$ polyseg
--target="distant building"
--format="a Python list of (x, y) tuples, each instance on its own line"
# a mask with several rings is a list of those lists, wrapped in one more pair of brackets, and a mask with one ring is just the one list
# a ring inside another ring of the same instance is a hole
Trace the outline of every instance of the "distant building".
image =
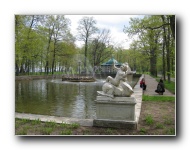
[(120, 63), (112, 57), (111, 59), (110, 59), (106, 62), (102, 64), (101, 63), (101, 67), (102, 73), (114, 73), (117, 72), (113, 69), (112, 65), (113, 67), (113, 63), (115, 63), (115, 66), (119, 68), (122, 64), (123, 63)]

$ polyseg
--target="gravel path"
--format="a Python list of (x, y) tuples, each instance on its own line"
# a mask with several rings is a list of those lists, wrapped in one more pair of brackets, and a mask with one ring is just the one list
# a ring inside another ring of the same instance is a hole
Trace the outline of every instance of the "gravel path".
[[(151, 77), (151, 76), (146, 74), (145, 76), (144, 74), (145, 82), (147, 86), (146, 90), (144, 91), (144, 95), (148, 95), (155, 96), (157, 95), (162, 96), (155, 92), (155, 91), (157, 87), (158, 82), (157, 82), (155, 78)], [(165, 90), (165, 91), (163, 95), (166, 96), (176, 96), (170, 92), (166, 89)]]

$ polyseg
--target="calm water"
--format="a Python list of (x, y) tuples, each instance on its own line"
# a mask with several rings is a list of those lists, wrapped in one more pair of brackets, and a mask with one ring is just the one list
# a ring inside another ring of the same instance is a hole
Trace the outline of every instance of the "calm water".
[(48, 80), (46, 79), (40, 79), (42, 80), (20, 81), (15, 81), (15, 108), (16, 112), (31, 113), (36, 114), (49, 115), (66, 117), (79, 118), (88, 119), (92, 119), (96, 117), (96, 111), (95, 104), (94, 100), (95, 100), (97, 95), (97, 91), (102, 91), (102, 86), (105, 80), (97, 80), (97, 82), (69, 82), (61, 81), (61, 79)]

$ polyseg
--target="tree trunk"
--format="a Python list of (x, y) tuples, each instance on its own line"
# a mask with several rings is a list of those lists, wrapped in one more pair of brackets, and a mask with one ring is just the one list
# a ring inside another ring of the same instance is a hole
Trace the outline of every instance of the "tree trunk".
[(19, 74), (19, 67), (17, 63), (17, 61), (15, 65), (16, 67), (15, 66), (16, 76), (20, 75)]
[[(163, 76), (164, 80), (166, 80), (166, 76), (165, 65), (165, 53), (166, 39), (166, 31), (165, 26), (163, 26), (163, 33), (164, 31), (163, 36), (163, 43), (162, 56), (163, 70)], [(165, 24), (165, 19), (163, 15), (161, 17), (164, 25), (164, 22)]]
[(171, 29), (173, 38), (175, 39), (175, 15), (170, 15), (172, 16), (169, 16), (170, 27)]
[(85, 54), (84, 67), (85, 75), (86, 73), (87, 69), (86, 71), (87, 67), (86, 69), (87, 56), (88, 43), (88, 39), (86, 37), (85, 46)]
[[(167, 72), (168, 82), (170, 82), (170, 74), (171, 74), (170, 70), (171, 72), (170, 67), (170, 28), (168, 27), (167, 41), (166, 45), (167, 55)], [(169, 23), (169, 20), (167, 17), (168, 20), (167, 20)]]
[(157, 76), (157, 70), (156, 63), (156, 59), (155, 48), (153, 48), (151, 52), (150, 61), (150, 74), (154, 76)]
[(54, 23), (52, 29), (49, 27), (49, 37), (47, 50), (46, 57), (46, 64), (45, 71), (48, 76), (49, 70), (49, 65), (48, 67), (49, 63), (49, 62), (48, 58), (49, 60), (48, 56), (51, 42), (52, 37), (54, 30)]
[(162, 59), (163, 71), (162, 70), (163, 79), (166, 80), (166, 76), (165, 65), (165, 39), (163, 42), (162, 55)]
[(151, 30), (150, 39), (151, 42), (150, 47), (151, 47), (150, 54), (150, 74), (154, 76), (157, 76), (157, 56), (156, 52), (157, 48), (157, 39), (158, 41), (157, 37), (158, 39), (157, 35), (156, 37), (154, 32), (153, 34)]
[(49, 61), (46, 61), (45, 70), (45, 72), (48, 76), (49, 70), (48, 64), (49, 66)]
[(54, 74), (54, 70), (55, 58), (55, 47), (53, 53), (52, 68), (52, 76)]
[(166, 45), (166, 49), (167, 53), (166, 58), (167, 56), (167, 74), (168, 82), (170, 82), (170, 50), (169, 45), (170, 39), (169, 30), (168, 28), (168, 33)]
[[(166, 52), (167, 52), (166, 56), (167, 68), (167, 74), (168, 82), (170, 82), (170, 73), (171, 75), (170, 68), (170, 29), (168, 25), (167, 32), (166, 34), (166, 30), (165, 26), (163, 27), (164, 31), (164, 39), (166, 47)], [(169, 18), (171, 17), (167, 18), (167, 22), (169, 23), (171, 18)], [(163, 15), (162, 18), (163, 22), (165, 22), (165, 19)], [(175, 15), (174, 17), (174, 28), (175, 30)], [(171, 31), (173, 27), (173, 26), (172, 26)], [(175, 36), (174, 37), (175, 39)]]

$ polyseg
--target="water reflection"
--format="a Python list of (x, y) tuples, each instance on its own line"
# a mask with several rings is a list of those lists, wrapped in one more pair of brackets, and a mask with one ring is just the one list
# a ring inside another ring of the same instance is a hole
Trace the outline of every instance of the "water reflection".
[(83, 118), (95, 118), (95, 106), (94, 101), (96, 97), (96, 91), (101, 89), (103, 83), (102, 79), (96, 82), (88, 83), (81, 83), (63, 82), (58, 79), (55, 80), (43, 80), (21, 81), (16, 81), (15, 88), (15, 93), (16, 101), (15, 105), (16, 107), (16, 112), (32, 113), (36, 114), (40, 114), (60, 116), (68, 117)]
[(95, 82), (71, 82), (61, 81), (61, 79), (50, 80), (42, 79), (43, 80), (20, 81), (15, 81), (15, 108), (16, 112), (28, 113), (59, 116), (66, 117), (92, 119), (96, 117), (95, 103), (94, 101), (97, 95), (97, 91), (102, 90), (102, 86), (105, 80), (98, 80)]

